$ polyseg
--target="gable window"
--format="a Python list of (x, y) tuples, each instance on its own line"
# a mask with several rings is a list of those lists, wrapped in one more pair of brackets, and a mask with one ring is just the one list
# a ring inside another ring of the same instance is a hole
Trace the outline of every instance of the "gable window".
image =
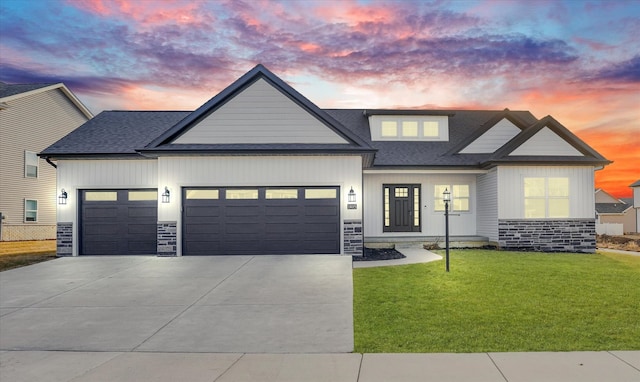
[(451, 191), (451, 201), (449, 204), (450, 211), (466, 212), (470, 211), (470, 188), (468, 184), (449, 184), (445, 185), (435, 185), (434, 190), (434, 211), (445, 211), (445, 204), (442, 198), (443, 193), (445, 189)]
[(38, 201), (36, 200), (25, 199), (24, 212), (24, 221), (27, 222), (37, 222), (38, 214)]
[(448, 141), (448, 116), (432, 115), (373, 115), (369, 117), (372, 140), (389, 141), (396, 141), (400, 140), (405, 141), (409, 140), (414, 141)]
[(564, 177), (524, 177), (524, 218), (565, 218), (569, 217), (570, 208), (569, 203), (569, 179)]
[(39, 167), (38, 169), (39, 162), (37, 154), (34, 152), (28, 151), (24, 151), (24, 176), (28, 178), (38, 178), (38, 173)]

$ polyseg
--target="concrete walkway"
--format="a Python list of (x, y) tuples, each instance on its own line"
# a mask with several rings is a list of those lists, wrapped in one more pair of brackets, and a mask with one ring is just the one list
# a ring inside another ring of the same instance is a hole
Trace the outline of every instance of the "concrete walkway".
[(0, 353), (0, 380), (17, 382), (30, 381), (68, 382), (111, 381), (141, 381), (290, 382), (424, 382), (428, 381), (489, 382), (640, 382), (640, 351), (541, 353), (409, 354), (302, 354), (186, 353), (110, 352), (75, 352), (9, 351)]
[(635, 256), (640, 256), (640, 252), (633, 251), (621, 250), (605, 248), (597, 248), (596, 252), (606, 252), (610, 253), (623, 254)]

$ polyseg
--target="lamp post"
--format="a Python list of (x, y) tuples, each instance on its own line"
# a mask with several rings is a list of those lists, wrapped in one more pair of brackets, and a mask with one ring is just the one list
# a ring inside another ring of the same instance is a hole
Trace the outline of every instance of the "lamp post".
[(443, 193), (443, 201), (445, 205), (445, 232), (446, 254), (446, 272), (449, 272), (449, 204), (451, 200), (451, 195), (447, 188)]

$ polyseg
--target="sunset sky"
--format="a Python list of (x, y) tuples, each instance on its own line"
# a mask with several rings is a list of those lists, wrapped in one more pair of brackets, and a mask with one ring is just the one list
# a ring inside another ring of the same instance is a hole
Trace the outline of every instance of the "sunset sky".
[(538, 118), (551, 115), (614, 163), (596, 174), (596, 186), (618, 197), (631, 197), (629, 185), (640, 178), (640, 0), (566, 1), (517, 1), (495, 0), (420, 1), (330, 0), (305, 1), (61, 0), (1, 0), (0, 5), (0, 81), (11, 83), (63, 82), (96, 114), (104, 110), (193, 110), (260, 62), (322, 108), (444, 108), (529, 110)]

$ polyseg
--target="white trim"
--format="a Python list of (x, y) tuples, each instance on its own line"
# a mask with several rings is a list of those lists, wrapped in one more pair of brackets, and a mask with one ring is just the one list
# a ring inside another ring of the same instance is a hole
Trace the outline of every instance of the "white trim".
[(51, 90), (60, 89), (79, 110), (89, 119), (93, 118), (93, 115), (89, 109), (62, 83), (58, 83), (52, 85), (20, 93), (5, 97), (0, 98), (0, 102), (4, 103), (31, 95), (42, 93)]
[(490, 170), (469, 169), (461, 170), (400, 170), (396, 169), (392, 170), (380, 170), (370, 169), (368, 170), (363, 170), (363, 174), (422, 174), (444, 174), (448, 175), (465, 174), (487, 174)]

